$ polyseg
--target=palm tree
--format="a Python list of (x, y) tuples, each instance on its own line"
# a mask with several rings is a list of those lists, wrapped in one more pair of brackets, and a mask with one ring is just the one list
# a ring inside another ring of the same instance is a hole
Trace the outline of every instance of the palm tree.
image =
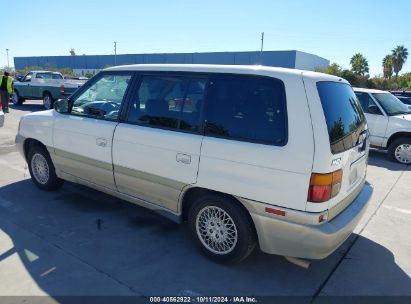
[(386, 55), (383, 59), (382, 61), (383, 71), (384, 78), (386, 78), (391, 79), (393, 72), (393, 60), (392, 55)]
[(364, 76), (365, 74), (369, 72), (369, 68), (367, 59), (360, 53), (357, 53), (351, 58), (350, 63), (352, 67), (352, 71), (357, 74), (360, 75)]
[(398, 46), (392, 50), (392, 54), (393, 68), (397, 78), (398, 78), (398, 75), (401, 70), (403, 66), (403, 65), (407, 59), (408, 55), (408, 51), (405, 47), (401, 45), (402, 46)]

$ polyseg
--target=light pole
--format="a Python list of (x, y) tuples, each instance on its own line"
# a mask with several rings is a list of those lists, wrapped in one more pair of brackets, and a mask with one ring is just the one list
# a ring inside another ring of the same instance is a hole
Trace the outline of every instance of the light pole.
[(262, 66), (263, 62), (263, 54), (264, 38), (264, 32), (262, 32), (261, 37), (261, 43), (260, 58), (260, 63)]
[(115, 54), (114, 59), (114, 65), (116, 65), (116, 61), (117, 51), (117, 43), (118, 42), (114, 41), (114, 50)]
[(9, 50), (7, 47), (6, 51), (7, 57), (7, 64), (8, 70), (10, 68), (9, 63)]

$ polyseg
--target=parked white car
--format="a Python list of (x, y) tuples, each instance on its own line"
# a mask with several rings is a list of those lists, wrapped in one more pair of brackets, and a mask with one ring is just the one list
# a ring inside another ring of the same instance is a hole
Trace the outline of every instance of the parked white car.
[(393, 160), (408, 165), (411, 161), (411, 111), (409, 107), (401, 102), (398, 98), (389, 92), (377, 90), (354, 88), (355, 93), (360, 101), (368, 123), (370, 135), (370, 144), (376, 148), (388, 150), (389, 157)]
[(16, 142), (28, 163), (33, 182), (41, 189), (55, 190), (66, 180), (82, 184), (154, 210), (178, 222), (187, 221), (196, 242), (208, 256), (219, 261), (240, 261), (249, 255), (258, 243), (263, 252), (293, 257), (320, 259), (329, 255), (347, 239), (363, 214), (372, 194), (372, 188), (366, 181), (366, 170), (369, 146), (367, 138), (368, 128), (363, 112), (351, 87), (347, 81), (333, 76), (311, 72), (258, 66), (188, 65), (132, 65), (105, 69), (66, 100), (57, 101), (54, 110), (26, 114), (21, 121)]

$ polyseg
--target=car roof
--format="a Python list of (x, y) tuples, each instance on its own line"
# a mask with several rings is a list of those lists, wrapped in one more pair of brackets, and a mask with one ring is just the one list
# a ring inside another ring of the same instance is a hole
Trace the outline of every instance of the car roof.
[(391, 92), (381, 90), (373, 89), (359, 88), (353, 87), (353, 90), (356, 92), (374, 93), (389, 93)]
[(325, 78), (334, 81), (340, 80), (341, 78), (331, 75), (315, 72), (296, 69), (285, 68), (256, 65), (227, 65), (205, 64), (135, 64), (133, 65), (127, 65), (111, 67), (104, 70), (105, 71), (154, 71), (187, 72), (221, 73), (248, 74), (263, 74), (276, 73), (300, 76), (303, 74), (312, 77), (316, 77), (323, 79)]
[(52, 71), (40, 70), (34, 70), (36, 71), (31, 71), (29, 72), (36, 73), (49, 73), (58, 74), (62, 74), (59, 72)]

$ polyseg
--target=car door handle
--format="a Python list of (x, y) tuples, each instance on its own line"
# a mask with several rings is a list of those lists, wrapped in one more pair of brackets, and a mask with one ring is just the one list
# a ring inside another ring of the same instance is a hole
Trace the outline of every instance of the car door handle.
[(190, 164), (191, 162), (191, 156), (187, 154), (179, 153), (177, 153), (176, 157), (176, 161), (184, 164)]
[(96, 145), (102, 147), (106, 147), (107, 145), (107, 140), (104, 138), (97, 138), (96, 141)]

